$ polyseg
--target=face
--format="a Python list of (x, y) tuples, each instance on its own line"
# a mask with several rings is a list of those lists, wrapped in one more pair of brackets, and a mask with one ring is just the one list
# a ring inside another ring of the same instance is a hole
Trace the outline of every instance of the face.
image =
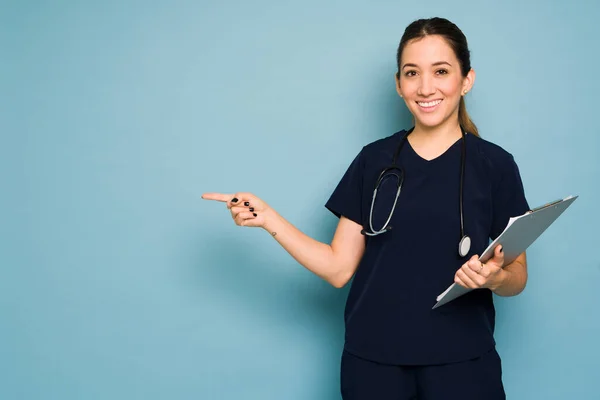
[(430, 35), (422, 38), (408, 42), (402, 53), (399, 75), (396, 79), (397, 90), (400, 95), (415, 118), (416, 124), (422, 127), (431, 128), (438, 127), (449, 121), (458, 121), (458, 110), (460, 99), (473, 85), (475, 74), (471, 69), (466, 78), (462, 76), (460, 65), (455, 53), (442, 36)]

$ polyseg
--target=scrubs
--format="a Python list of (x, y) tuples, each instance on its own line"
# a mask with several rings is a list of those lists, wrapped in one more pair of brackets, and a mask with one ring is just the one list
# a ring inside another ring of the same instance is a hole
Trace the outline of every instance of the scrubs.
[[(473, 254), (481, 254), (488, 244), (503, 231), (510, 217), (520, 215), (529, 210), (518, 168), (512, 155), (497, 145), (467, 133), (464, 184), (464, 227), (472, 242), (469, 254), (463, 258), (457, 253), (460, 236), (459, 190), (460, 186), (461, 138), (436, 159), (426, 160), (418, 155), (407, 140), (396, 163), (404, 169), (405, 176), (400, 196), (390, 223), (393, 229), (383, 234), (365, 238), (366, 248), (352, 281), (345, 309), (345, 340), (342, 373), (350, 370), (343, 365), (350, 357), (390, 366), (437, 366), (476, 360), (490, 354), (496, 354), (494, 336), (495, 312), (491, 290), (485, 289), (475, 290), (432, 311), (437, 296), (453, 283), (455, 273)], [(346, 171), (325, 206), (338, 217), (343, 215), (369, 230), (369, 214), (375, 183), (381, 171), (392, 163), (393, 155), (405, 134), (404, 130), (364, 146)], [(373, 211), (373, 228), (380, 229), (387, 219), (393, 203), (397, 187), (395, 179), (383, 179)], [(472, 374), (462, 376), (465, 381), (478, 379), (482, 363), (474, 362)], [(499, 378), (499, 357), (490, 370)], [(363, 377), (354, 370), (353, 376), (367, 380), (368, 374)]]

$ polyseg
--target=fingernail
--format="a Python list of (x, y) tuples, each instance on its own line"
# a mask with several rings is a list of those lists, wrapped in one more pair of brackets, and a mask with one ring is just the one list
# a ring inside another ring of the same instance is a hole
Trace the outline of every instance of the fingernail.
[(252, 216), (257, 217), (257, 214), (255, 213), (252, 214), (254, 215)]
[(233, 203), (239, 202), (238, 201), (238, 199), (234, 197), (231, 201)]
[(244, 202), (245, 207), (246, 206), (249, 206), (249, 202)]
[(253, 207), (250, 207), (249, 211), (252, 211), (250, 212), (254, 211), (254, 208)]

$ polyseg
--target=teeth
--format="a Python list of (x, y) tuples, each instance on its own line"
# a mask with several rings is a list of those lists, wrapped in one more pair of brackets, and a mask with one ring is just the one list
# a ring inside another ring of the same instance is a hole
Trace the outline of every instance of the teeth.
[(420, 106), (425, 107), (432, 107), (440, 103), (442, 101), (440, 100), (435, 100), (437, 101), (425, 102), (417, 102)]

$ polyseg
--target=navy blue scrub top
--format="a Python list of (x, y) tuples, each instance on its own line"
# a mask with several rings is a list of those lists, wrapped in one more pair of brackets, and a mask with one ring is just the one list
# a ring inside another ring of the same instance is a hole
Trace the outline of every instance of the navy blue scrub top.
[[(430, 365), (462, 361), (480, 356), (494, 347), (495, 310), (491, 291), (487, 289), (475, 290), (432, 311), (437, 296), (453, 283), (455, 273), (473, 254), (481, 254), (488, 244), (502, 232), (510, 217), (520, 215), (529, 210), (518, 168), (512, 155), (497, 145), (467, 133), (464, 187), (464, 216), (465, 232), (472, 240), (470, 253), (463, 259), (457, 254), (460, 234), (459, 194), (461, 151), (461, 139), (438, 157), (428, 161), (419, 156), (407, 140), (397, 161), (405, 170), (404, 184), (391, 222), (392, 230), (375, 237), (366, 237), (366, 249), (352, 281), (345, 309), (345, 350), (360, 357), (386, 364), (407, 365)], [(402, 131), (364, 146), (344, 174), (325, 206), (338, 217), (343, 215), (369, 230), (368, 218), (375, 182), (381, 171), (392, 163), (393, 155), (406, 131)], [(373, 216), (374, 228), (379, 230), (387, 218), (394, 199), (396, 188), (395, 179), (385, 179), (378, 192)]]

